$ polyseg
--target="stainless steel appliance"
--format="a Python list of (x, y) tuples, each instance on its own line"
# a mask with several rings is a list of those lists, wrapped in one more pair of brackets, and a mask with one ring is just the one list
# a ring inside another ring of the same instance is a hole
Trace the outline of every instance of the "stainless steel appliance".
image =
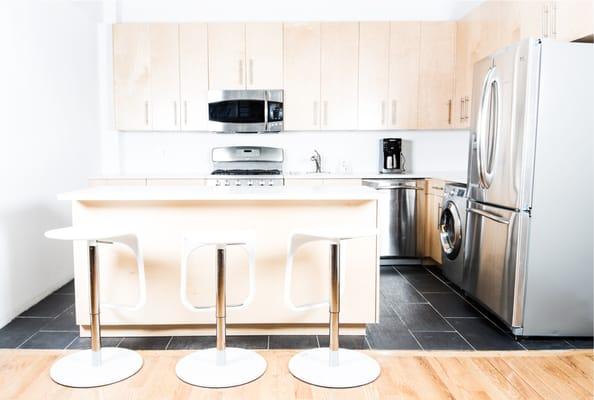
[(225, 133), (275, 133), (283, 130), (283, 104), (284, 94), (283, 90), (210, 90), (208, 96), (209, 131)]
[(463, 289), (464, 267), (463, 261), (464, 257), (464, 247), (466, 219), (467, 199), (467, 188), (466, 184), (456, 183), (446, 183), (444, 187), (444, 194), (439, 221), (440, 240), (442, 251), (442, 270), (444, 275), (452, 282)]
[(528, 39), (503, 49), (475, 64), (474, 70), (469, 169), (469, 196), (465, 253), (465, 272), (464, 283), (467, 293), (491, 310), (518, 336), (593, 336), (593, 203), (593, 168), (592, 155), (594, 124), (594, 73), (594, 49), (591, 44), (557, 42), (545, 39)]
[(380, 265), (406, 264), (420, 264), (422, 255), (423, 229), (418, 223), (418, 214), (424, 205), (424, 180), (410, 179), (364, 179), (363, 185), (385, 192), (379, 201), (378, 209), (380, 252)]
[(284, 159), (284, 152), (282, 148), (247, 146), (230, 146), (228, 147), (218, 147), (212, 149), (212, 161), (214, 170), (212, 171), (211, 176), (207, 178), (207, 186), (244, 187), (259, 187), (284, 186), (284, 179), (282, 173), (282, 167)]
[(402, 139), (398, 138), (384, 138), (380, 139), (380, 143), (379, 172), (388, 174), (391, 173), (400, 173), (404, 172), (404, 157), (402, 151)]

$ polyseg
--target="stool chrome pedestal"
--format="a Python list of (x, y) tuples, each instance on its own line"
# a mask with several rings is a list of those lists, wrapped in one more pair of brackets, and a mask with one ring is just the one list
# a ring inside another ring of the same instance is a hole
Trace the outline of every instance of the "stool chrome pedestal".
[[(329, 348), (319, 348), (303, 351), (292, 357), (289, 363), (289, 370), (296, 378), (308, 383), (318, 386), (334, 388), (343, 388), (360, 386), (374, 381), (380, 375), (380, 366), (374, 359), (362, 353), (351, 350), (339, 348), (339, 326), (340, 298), (344, 273), (341, 261), (341, 242), (345, 240), (367, 237), (377, 235), (376, 231), (365, 231), (349, 229), (320, 229), (294, 232), (290, 239), (285, 278), (285, 304), (294, 311), (304, 311), (322, 307), (329, 307)], [(291, 289), (293, 262), (294, 254), (300, 246), (313, 241), (330, 241), (330, 298), (328, 302), (299, 305), (293, 303), (291, 297)]]
[(82, 240), (87, 243), (89, 254), (90, 314), (91, 340), (91, 349), (75, 352), (59, 359), (51, 366), (50, 373), (51, 379), (62, 385), (81, 388), (103, 386), (123, 380), (135, 374), (143, 366), (143, 360), (137, 352), (123, 348), (101, 348), (99, 282), (99, 269), (97, 249), (99, 244), (107, 244), (120, 243), (126, 245), (135, 253), (137, 262), (139, 285), (139, 296), (135, 305), (101, 304), (102, 307), (134, 311), (140, 309), (146, 303), (146, 290), (143, 259), (136, 235), (128, 233), (119, 233), (89, 228), (73, 227), (50, 230), (44, 234), (47, 238), (65, 240)]
[[(185, 236), (181, 264), (181, 285), (180, 289), (181, 299), (186, 308), (196, 312), (211, 312), (214, 308), (216, 316), (216, 348), (196, 351), (181, 359), (176, 366), (176, 375), (185, 382), (197, 386), (213, 388), (223, 388), (241, 385), (257, 379), (266, 371), (267, 364), (263, 357), (254, 351), (238, 348), (227, 348), (225, 342), (226, 332), (226, 307), (238, 309), (247, 307), (252, 301), (255, 290), (255, 257), (251, 232), (230, 232), (217, 234), (208, 233)], [(216, 246), (216, 301), (215, 306), (200, 307), (192, 305), (187, 295), (188, 258), (193, 251), (203, 246)], [(226, 279), (225, 275), (226, 263), (225, 259), (227, 246), (242, 246), (248, 253), (249, 292), (248, 296), (242, 304), (226, 306)]]

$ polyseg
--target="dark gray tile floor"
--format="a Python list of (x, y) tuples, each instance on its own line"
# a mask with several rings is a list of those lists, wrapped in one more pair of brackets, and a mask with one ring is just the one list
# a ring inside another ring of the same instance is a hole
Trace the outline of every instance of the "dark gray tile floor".
[[(380, 277), (380, 323), (368, 325), (365, 336), (340, 335), (341, 346), (353, 349), (367, 349), (470, 350), (521, 350), (594, 348), (592, 338), (525, 338), (517, 341), (502, 324), (479, 305), (470, 301), (456, 291), (455, 287), (442, 276), (439, 267), (399, 266), (395, 267), (382, 267)], [(81, 349), (90, 348), (90, 339), (78, 337), (79, 329), (75, 322), (74, 295), (74, 283), (70, 282), (26, 311), (0, 330), (0, 348)], [(203, 349), (215, 346), (215, 337), (178, 336), (168, 337), (102, 337), (102, 345), (113, 347), (121, 346), (133, 349)], [(282, 335), (262, 335), (258, 336), (227, 336), (227, 346), (255, 349), (302, 349), (328, 345), (328, 336)]]

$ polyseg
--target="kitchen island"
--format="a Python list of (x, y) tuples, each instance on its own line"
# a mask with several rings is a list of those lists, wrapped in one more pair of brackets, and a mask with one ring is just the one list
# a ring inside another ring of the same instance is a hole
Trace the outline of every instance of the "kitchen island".
[[(185, 309), (180, 300), (180, 266), (182, 238), (184, 234), (203, 231), (252, 230), (256, 233), (256, 292), (252, 303), (243, 310), (227, 310), (228, 334), (309, 333), (327, 333), (328, 311), (325, 307), (303, 312), (295, 312), (286, 307), (283, 300), (286, 257), (290, 233), (296, 229), (313, 227), (356, 226), (364, 229), (377, 227), (377, 208), (378, 192), (364, 187), (274, 187), (252, 188), (180, 187), (118, 187), (102, 186), (60, 194), (58, 199), (71, 201), (73, 225), (100, 227), (133, 232), (138, 235), (144, 258), (147, 290), (147, 303), (138, 311), (103, 309), (101, 315), (103, 334), (107, 336), (158, 335), (213, 335), (214, 313), (195, 313)], [(342, 333), (363, 334), (366, 325), (379, 320), (378, 239), (369, 237), (348, 241), (342, 246), (344, 271), (343, 294), (341, 305)], [(122, 245), (99, 245), (101, 302), (133, 304), (138, 292), (135, 260), (131, 251)], [(310, 303), (327, 299), (329, 286), (329, 245), (323, 241), (304, 245), (296, 255), (293, 276), (293, 299), (295, 303)], [(201, 248), (192, 253), (189, 264), (190, 272), (187, 290), (194, 305), (213, 305), (215, 296), (215, 248)], [(77, 324), (81, 326), (81, 335), (88, 335), (88, 250), (84, 243), (74, 242), (74, 257)], [(248, 289), (247, 256), (241, 248), (229, 247), (227, 257), (227, 303), (232, 304), (240, 302), (246, 297)]]

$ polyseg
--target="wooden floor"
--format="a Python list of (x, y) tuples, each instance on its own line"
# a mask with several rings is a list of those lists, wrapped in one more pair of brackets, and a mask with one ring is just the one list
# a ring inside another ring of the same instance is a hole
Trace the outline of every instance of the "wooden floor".
[(176, 362), (190, 351), (141, 351), (145, 364), (141, 371), (132, 378), (114, 385), (92, 389), (71, 389), (53, 383), (47, 374), (51, 364), (67, 351), (25, 350), (0, 350), (0, 399), (7, 399), (184, 399), (421, 399), (425, 400), (454, 398), (459, 399), (592, 399), (594, 392), (594, 354), (592, 350), (561, 351), (481, 352), (368, 351), (382, 365), (382, 374), (377, 381), (369, 385), (353, 389), (335, 390), (313, 387), (294, 379), (287, 370), (287, 363), (295, 351), (275, 350), (259, 351), (268, 360), (268, 369), (261, 379), (244, 386), (222, 390), (211, 390), (194, 387), (177, 380), (174, 371)]

